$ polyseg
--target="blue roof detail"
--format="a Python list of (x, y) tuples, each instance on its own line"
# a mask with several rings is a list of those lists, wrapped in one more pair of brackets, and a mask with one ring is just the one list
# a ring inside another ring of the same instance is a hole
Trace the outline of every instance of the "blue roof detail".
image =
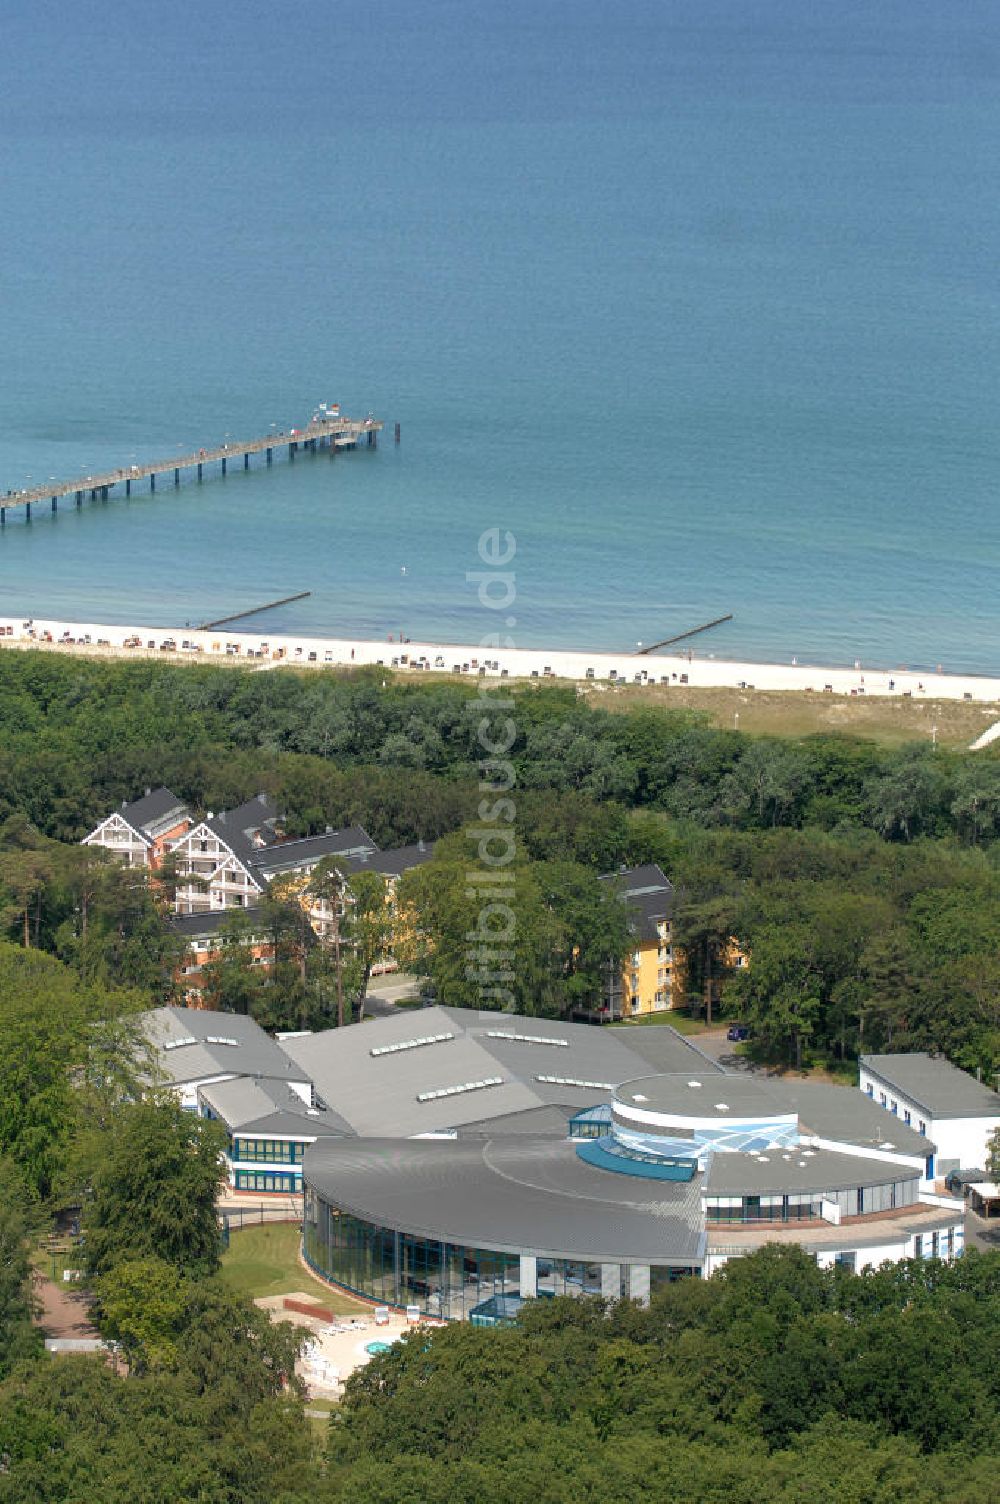
[(584, 1140), (576, 1143), (576, 1154), (583, 1161), (597, 1168), (650, 1180), (689, 1181), (693, 1179), (697, 1166), (697, 1159), (690, 1157), (673, 1159), (663, 1156), (641, 1158), (613, 1139), (603, 1138)]

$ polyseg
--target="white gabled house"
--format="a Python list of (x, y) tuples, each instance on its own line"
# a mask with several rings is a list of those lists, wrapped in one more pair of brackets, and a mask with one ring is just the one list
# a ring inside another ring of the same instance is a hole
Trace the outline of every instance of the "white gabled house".
[(131, 803), (123, 801), (121, 808), (108, 816), (83, 838), (82, 844), (99, 846), (112, 852), (128, 867), (145, 867), (155, 871), (161, 864), (164, 856), (191, 827), (192, 817), (185, 803), (165, 786), (154, 790), (147, 789), (143, 797)]

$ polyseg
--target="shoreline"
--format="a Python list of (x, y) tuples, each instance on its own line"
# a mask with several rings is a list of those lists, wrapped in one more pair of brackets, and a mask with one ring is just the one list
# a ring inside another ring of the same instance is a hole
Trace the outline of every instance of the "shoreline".
[(614, 653), (560, 649), (506, 648), (436, 642), (400, 642), (218, 630), (214, 631), (17, 618), (0, 616), (0, 646), (35, 647), (195, 662), (251, 663), (255, 668), (379, 666), (416, 676), (425, 673), (486, 680), (562, 680), (599, 685), (673, 684), (696, 688), (726, 688), (936, 700), (968, 700), (981, 703), (1000, 703), (1000, 677), (875, 668), (766, 663), (699, 656), (692, 651), (668, 654)]

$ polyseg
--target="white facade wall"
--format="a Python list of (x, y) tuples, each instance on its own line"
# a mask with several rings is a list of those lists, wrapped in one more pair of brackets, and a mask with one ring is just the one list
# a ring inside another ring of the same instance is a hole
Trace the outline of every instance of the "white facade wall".
[[(953, 1224), (916, 1235), (901, 1235), (876, 1245), (860, 1246), (850, 1238), (851, 1228), (845, 1228), (842, 1242), (822, 1249), (814, 1255), (821, 1268), (830, 1268), (836, 1263), (838, 1255), (854, 1254), (856, 1271), (917, 1257), (930, 1258), (936, 1256), (945, 1260), (959, 1258), (964, 1250), (964, 1215), (959, 1211)], [(739, 1254), (708, 1249), (704, 1264), (704, 1276), (709, 1277), (734, 1257), (746, 1256), (756, 1250), (749, 1247)], [(917, 1248), (917, 1236), (920, 1241), (919, 1254)]]
[(150, 844), (117, 813), (104, 820), (98, 827), (84, 838), (81, 844), (96, 845), (110, 851), (120, 858), (127, 867), (148, 867)]
[(988, 1138), (1000, 1127), (1000, 1116), (965, 1117), (957, 1118), (937, 1117), (903, 1093), (887, 1085), (862, 1065), (859, 1072), (859, 1088), (874, 1101), (884, 1108), (889, 1116), (897, 1118), (929, 1139), (928, 1154), (934, 1154), (934, 1177), (943, 1175), (953, 1168), (986, 1168)]

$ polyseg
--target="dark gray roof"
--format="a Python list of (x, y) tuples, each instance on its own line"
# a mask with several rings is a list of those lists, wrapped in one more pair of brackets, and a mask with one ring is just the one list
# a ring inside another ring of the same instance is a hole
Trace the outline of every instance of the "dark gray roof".
[(180, 822), (190, 814), (185, 802), (165, 786), (161, 786), (132, 802), (123, 805), (120, 812), (129, 825), (139, 833), (147, 837)]
[(650, 863), (602, 876), (602, 881), (615, 884), (627, 906), (632, 927), (642, 941), (654, 940), (658, 937), (657, 926), (672, 913), (675, 899), (675, 889), (657, 864)]
[(199, 1088), (198, 1095), (231, 1132), (301, 1138), (342, 1137), (350, 1134), (350, 1128), (339, 1115), (327, 1109), (310, 1108), (299, 1094), (284, 1081), (239, 1078), (222, 1082), (212, 1083)]
[(862, 1055), (859, 1063), (872, 1074), (936, 1118), (959, 1118), (1000, 1117), (1000, 1096), (983, 1084), (942, 1057), (920, 1052), (894, 1054)]
[(188, 914), (171, 916), (169, 922), (172, 929), (189, 940), (201, 938), (210, 939), (216, 937), (224, 926), (232, 923), (235, 915), (252, 926), (258, 923), (263, 924), (263, 910), (257, 907), (243, 909), (212, 910)]
[[(167, 1079), (179, 1085), (208, 1079), (215, 1076), (245, 1076), (309, 1082), (309, 1073), (292, 1061), (280, 1046), (250, 1017), (226, 1012), (176, 1007), (161, 1007), (142, 1016), (143, 1031), (154, 1048), (159, 1068)], [(236, 1040), (235, 1044), (218, 1042), (223, 1040)]]
[(256, 855), (276, 840), (274, 826), (279, 816), (278, 808), (268, 794), (262, 793), (234, 809), (207, 817), (205, 823), (215, 834), (229, 846), (244, 865), (251, 865)]
[(276, 875), (299, 867), (316, 865), (326, 857), (356, 857), (365, 852), (374, 852), (378, 848), (361, 826), (351, 826), (346, 828), (297, 840), (276, 842), (265, 848), (250, 852), (245, 862), (254, 870), (268, 880)]
[(760, 1156), (744, 1153), (717, 1153), (712, 1156), (705, 1178), (705, 1193), (710, 1196), (729, 1196), (813, 1192), (821, 1193), (920, 1179), (921, 1170), (890, 1161), (801, 1147), (793, 1150), (770, 1149)]
[(345, 857), (344, 866), (348, 872), (373, 871), (387, 877), (398, 877), (407, 871), (428, 861), (433, 857), (434, 843), (416, 843), (384, 851), (374, 849), (362, 855)]
[(611, 1175), (580, 1160), (571, 1140), (514, 1135), (482, 1139), (471, 1137), (443, 1140), (342, 1140), (335, 1147), (317, 1144), (305, 1152), (304, 1178), (324, 1199), (367, 1221), (469, 1246), (598, 1261), (689, 1265), (700, 1261), (704, 1244), (700, 1207), (700, 1176), (687, 1183), (645, 1180)]

